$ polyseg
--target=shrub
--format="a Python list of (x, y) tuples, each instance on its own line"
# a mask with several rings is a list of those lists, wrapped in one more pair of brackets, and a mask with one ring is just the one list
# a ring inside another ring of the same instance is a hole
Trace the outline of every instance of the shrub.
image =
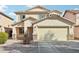
[(6, 42), (8, 38), (8, 34), (4, 32), (0, 32), (0, 44), (4, 44)]

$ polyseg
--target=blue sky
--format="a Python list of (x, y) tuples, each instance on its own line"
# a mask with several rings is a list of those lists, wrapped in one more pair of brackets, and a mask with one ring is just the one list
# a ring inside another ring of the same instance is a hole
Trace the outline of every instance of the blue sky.
[[(0, 5), (0, 11), (13, 18), (14, 19), (16, 19), (16, 16), (14, 12), (24, 10), (30, 9), (31, 8), (35, 6), (31, 5)], [(67, 10), (73, 10), (71, 9), (75, 10), (79, 10), (79, 5), (44, 5), (44, 7), (50, 10), (58, 10), (62, 11)]]

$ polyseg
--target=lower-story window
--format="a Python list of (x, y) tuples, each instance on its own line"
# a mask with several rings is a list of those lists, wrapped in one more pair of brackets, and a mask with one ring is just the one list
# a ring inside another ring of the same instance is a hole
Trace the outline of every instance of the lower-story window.
[(20, 27), (19, 30), (19, 34), (24, 34), (24, 27)]

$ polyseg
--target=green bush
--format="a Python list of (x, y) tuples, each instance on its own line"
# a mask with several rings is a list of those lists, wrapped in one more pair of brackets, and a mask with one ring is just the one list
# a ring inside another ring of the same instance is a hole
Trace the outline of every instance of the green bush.
[(4, 44), (6, 42), (8, 38), (8, 34), (4, 32), (0, 32), (0, 44)]

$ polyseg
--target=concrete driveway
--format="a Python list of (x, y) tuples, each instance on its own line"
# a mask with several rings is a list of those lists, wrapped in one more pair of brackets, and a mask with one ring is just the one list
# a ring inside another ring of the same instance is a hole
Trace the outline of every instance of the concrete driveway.
[[(55, 41), (51, 42), (34, 42), (28, 45), (24, 45), (20, 43), (23, 41), (17, 40), (8, 40), (6, 44), (0, 45), (0, 53), (79, 53), (79, 49), (76, 49), (74, 46), (76, 43), (78, 47), (79, 43), (79, 42), (75, 43), (74, 44), (70, 46), (71, 43), (74, 43), (70, 41), (71, 42), (59, 42)], [(70, 43), (70, 44), (69, 45), (69, 43)]]

